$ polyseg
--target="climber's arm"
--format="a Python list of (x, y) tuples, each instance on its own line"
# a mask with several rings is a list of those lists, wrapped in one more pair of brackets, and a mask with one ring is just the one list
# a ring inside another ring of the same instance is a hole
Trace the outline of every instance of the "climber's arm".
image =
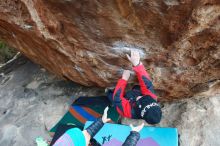
[(90, 139), (93, 138), (104, 125), (106, 123), (110, 121), (112, 119), (108, 118), (108, 114), (107, 114), (109, 107), (106, 107), (104, 111), (103, 116), (96, 121), (94, 122), (88, 127), (84, 130), (83, 129), (83, 133), (85, 137), (86, 141), (86, 145), (89, 145)]
[(120, 115), (124, 116), (125, 117), (131, 118), (131, 109), (130, 104), (128, 100), (124, 98), (124, 91), (127, 84), (127, 81), (123, 79), (120, 79), (118, 82), (114, 91), (113, 98), (113, 102), (116, 107), (116, 109)]
[(134, 67), (133, 68), (134, 72), (135, 71), (138, 78), (141, 89), (142, 94), (145, 95), (150, 95), (152, 98), (157, 99), (156, 94), (155, 96), (153, 86), (148, 73), (146, 71), (143, 65), (140, 61), (140, 56), (139, 52), (135, 50), (131, 50), (131, 56), (127, 55), (128, 60), (131, 62)]
[(129, 80), (130, 75), (130, 71), (126, 70), (123, 73), (122, 78), (118, 80), (117, 84), (116, 86), (111, 100), (119, 114), (125, 117), (129, 117), (130, 119), (131, 115), (131, 108), (130, 104), (128, 100), (124, 98), (124, 94), (127, 83), (128, 78)]
[(145, 69), (142, 63), (140, 63), (140, 64), (134, 67), (133, 68), (133, 69), (135, 72), (139, 81), (140, 86), (142, 94), (145, 95), (149, 95), (153, 98), (157, 100), (157, 95), (156, 97), (152, 82), (149, 75)]
[(138, 132), (132, 131), (131, 131), (129, 135), (126, 139), (122, 146), (136, 146), (138, 141), (140, 138), (140, 134)]
[(131, 131), (129, 135), (126, 139), (122, 146), (136, 146), (138, 141), (140, 138), (140, 134), (139, 133), (144, 126), (144, 123), (142, 123), (142, 124), (135, 127), (131, 124), (130, 127), (131, 127)]

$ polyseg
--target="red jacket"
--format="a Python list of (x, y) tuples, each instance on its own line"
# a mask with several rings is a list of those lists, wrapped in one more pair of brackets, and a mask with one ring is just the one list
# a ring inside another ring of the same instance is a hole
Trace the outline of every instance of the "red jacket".
[[(127, 81), (123, 79), (119, 79), (115, 89), (114, 92), (112, 99), (113, 103), (116, 107), (116, 109), (120, 115), (124, 116), (125, 117), (131, 118), (135, 117), (134, 112), (132, 111), (134, 107), (132, 105), (124, 96), (125, 92), (126, 84), (127, 86)], [(148, 95), (157, 100), (157, 96), (155, 95), (152, 83), (148, 73), (147, 72), (142, 64), (141, 65), (133, 67), (133, 69), (137, 75), (140, 86), (140, 89), (143, 96), (146, 95)]]

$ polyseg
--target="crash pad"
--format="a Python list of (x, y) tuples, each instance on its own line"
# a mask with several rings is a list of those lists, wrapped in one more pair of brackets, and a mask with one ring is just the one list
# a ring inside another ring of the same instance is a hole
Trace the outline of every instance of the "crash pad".
[[(92, 96), (94, 97), (80, 96), (76, 101), (71, 104), (69, 109), (66, 113), (50, 130), (50, 132), (55, 132), (58, 126), (61, 124), (65, 125), (66, 124), (73, 124), (77, 127), (81, 129), (83, 129), (84, 125), (86, 122), (87, 121), (95, 121), (102, 116), (103, 112), (107, 105), (108, 107), (110, 103), (107, 98), (108, 97), (102, 96)], [(108, 113), (109, 118), (113, 119), (112, 120), (112, 122), (117, 123), (119, 119), (119, 115), (115, 109), (114, 107), (110, 107)]]
[[(140, 132), (141, 137), (137, 144), (137, 146), (178, 146), (178, 135), (177, 128), (163, 127), (147, 127), (145, 126)], [(126, 139), (127, 137), (130, 133), (131, 128), (129, 126), (117, 124), (106, 123), (100, 131), (96, 134), (94, 138), (102, 145), (105, 146), (121, 146)], [(91, 121), (87, 121), (84, 128), (86, 128), (92, 123)]]

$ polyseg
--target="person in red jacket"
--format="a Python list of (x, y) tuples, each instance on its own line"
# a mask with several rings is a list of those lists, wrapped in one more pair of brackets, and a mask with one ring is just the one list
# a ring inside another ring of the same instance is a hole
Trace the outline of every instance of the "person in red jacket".
[(155, 94), (155, 92), (149, 75), (145, 69), (141, 61), (140, 62), (140, 57), (139, 52), (135, 51), (131, 51), (131, 56), (127, 55), (129, 61), (132, 63), (134, 72), (136, 73), (139, 83), (139, 85), (135, 85), (132, 89), (125, 93), (125, 89), (127, 84), (127, 82), (130, 76), (130, 71), (128, 70), (124, 70), (123, 74), (121, 79), (119, 79), (116, 86), (114, 90), (114, 93), (112, 90), (108, 90), (107, 93), (108, 98), (112, 103), (113, 106), (115, 106), (117, 111), (121, 116), (134, 119), (144, 119), (147, 123), (152, 124), (156, 124), (160, 122), (162, 116), (162, 112), (160, 107), (158, 103), (157, 102), (157, 97)]

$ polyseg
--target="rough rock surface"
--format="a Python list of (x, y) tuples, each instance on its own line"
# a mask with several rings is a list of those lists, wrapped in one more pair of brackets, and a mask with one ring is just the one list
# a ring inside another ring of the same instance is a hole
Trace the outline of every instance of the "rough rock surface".
[(47, 130), (50, 128), (62, 117), (69, 107), (73, 100), (70, 96), (78, 97), (78, 95), (92, 95), (90, 96), (97, 95), (104, 92), (104, 89), (98, 88), (90, 88), (81, 86), (72, 82), (57, 78), (54, 74), (49, 73), (39, 66), (31, 62), (24, 58), (19, 58), (10, 64), (1, 68), (0, 69), (0, 146), (36, 146), (35, 142), (35, 138), (41, 136), (47, 139), (50, 139), (50, 137)]
[(120, 76), (123, 68), (130, 68), (124, 54), (129, 52), (130, 49), (137, 49), (141, 54), (143, 61), (151, 75), (158, 95), (164, 99), (174, 99), (192, 96), (196, 93), (207, 90), (211, 84), (220, 78), (220, 0), (105, 0), (107, 1), (72, 0), (0, 0), (0, 38), (20, 51), (33, 61), (43, 66), (50, 71), (62, 77), (66, 78), (84, 85), (90, 86), (94, 85), (103, 87), (113, 85)]
[[(0, 68), (0, 146), (36, 146), (34, 142), (36, 137), (41, 136), (48, 140), (51, 139), (47, 132), (47, 129), (51, 128), (64, 114), (73, 100), (69, 96), (90, 95), (102, 95), (104, 90), (101, 88), (90, 88), (81, 86), (68, 81), (64, 81), (49, 73), (37, 65), (23, 59), (18, 59), (15, 64), (7, 65), (9, 67)], [(220, 146), (220, 140), (218, 137), (220, 134), (220, 94), (211, 95), (209, 92), (206, 92), (198, 98), (198, 97), (182, 100), (170, 103), (163, 103), (163, 118), (159, 126), (166, 127), (177, 127), (180, 135), (180, 146)], [(131, 123), (136, 124), (142, 121), (124, 119), (122, 123), (127, 124)], [(213, 93), (218, 89), (211, 88)]]

